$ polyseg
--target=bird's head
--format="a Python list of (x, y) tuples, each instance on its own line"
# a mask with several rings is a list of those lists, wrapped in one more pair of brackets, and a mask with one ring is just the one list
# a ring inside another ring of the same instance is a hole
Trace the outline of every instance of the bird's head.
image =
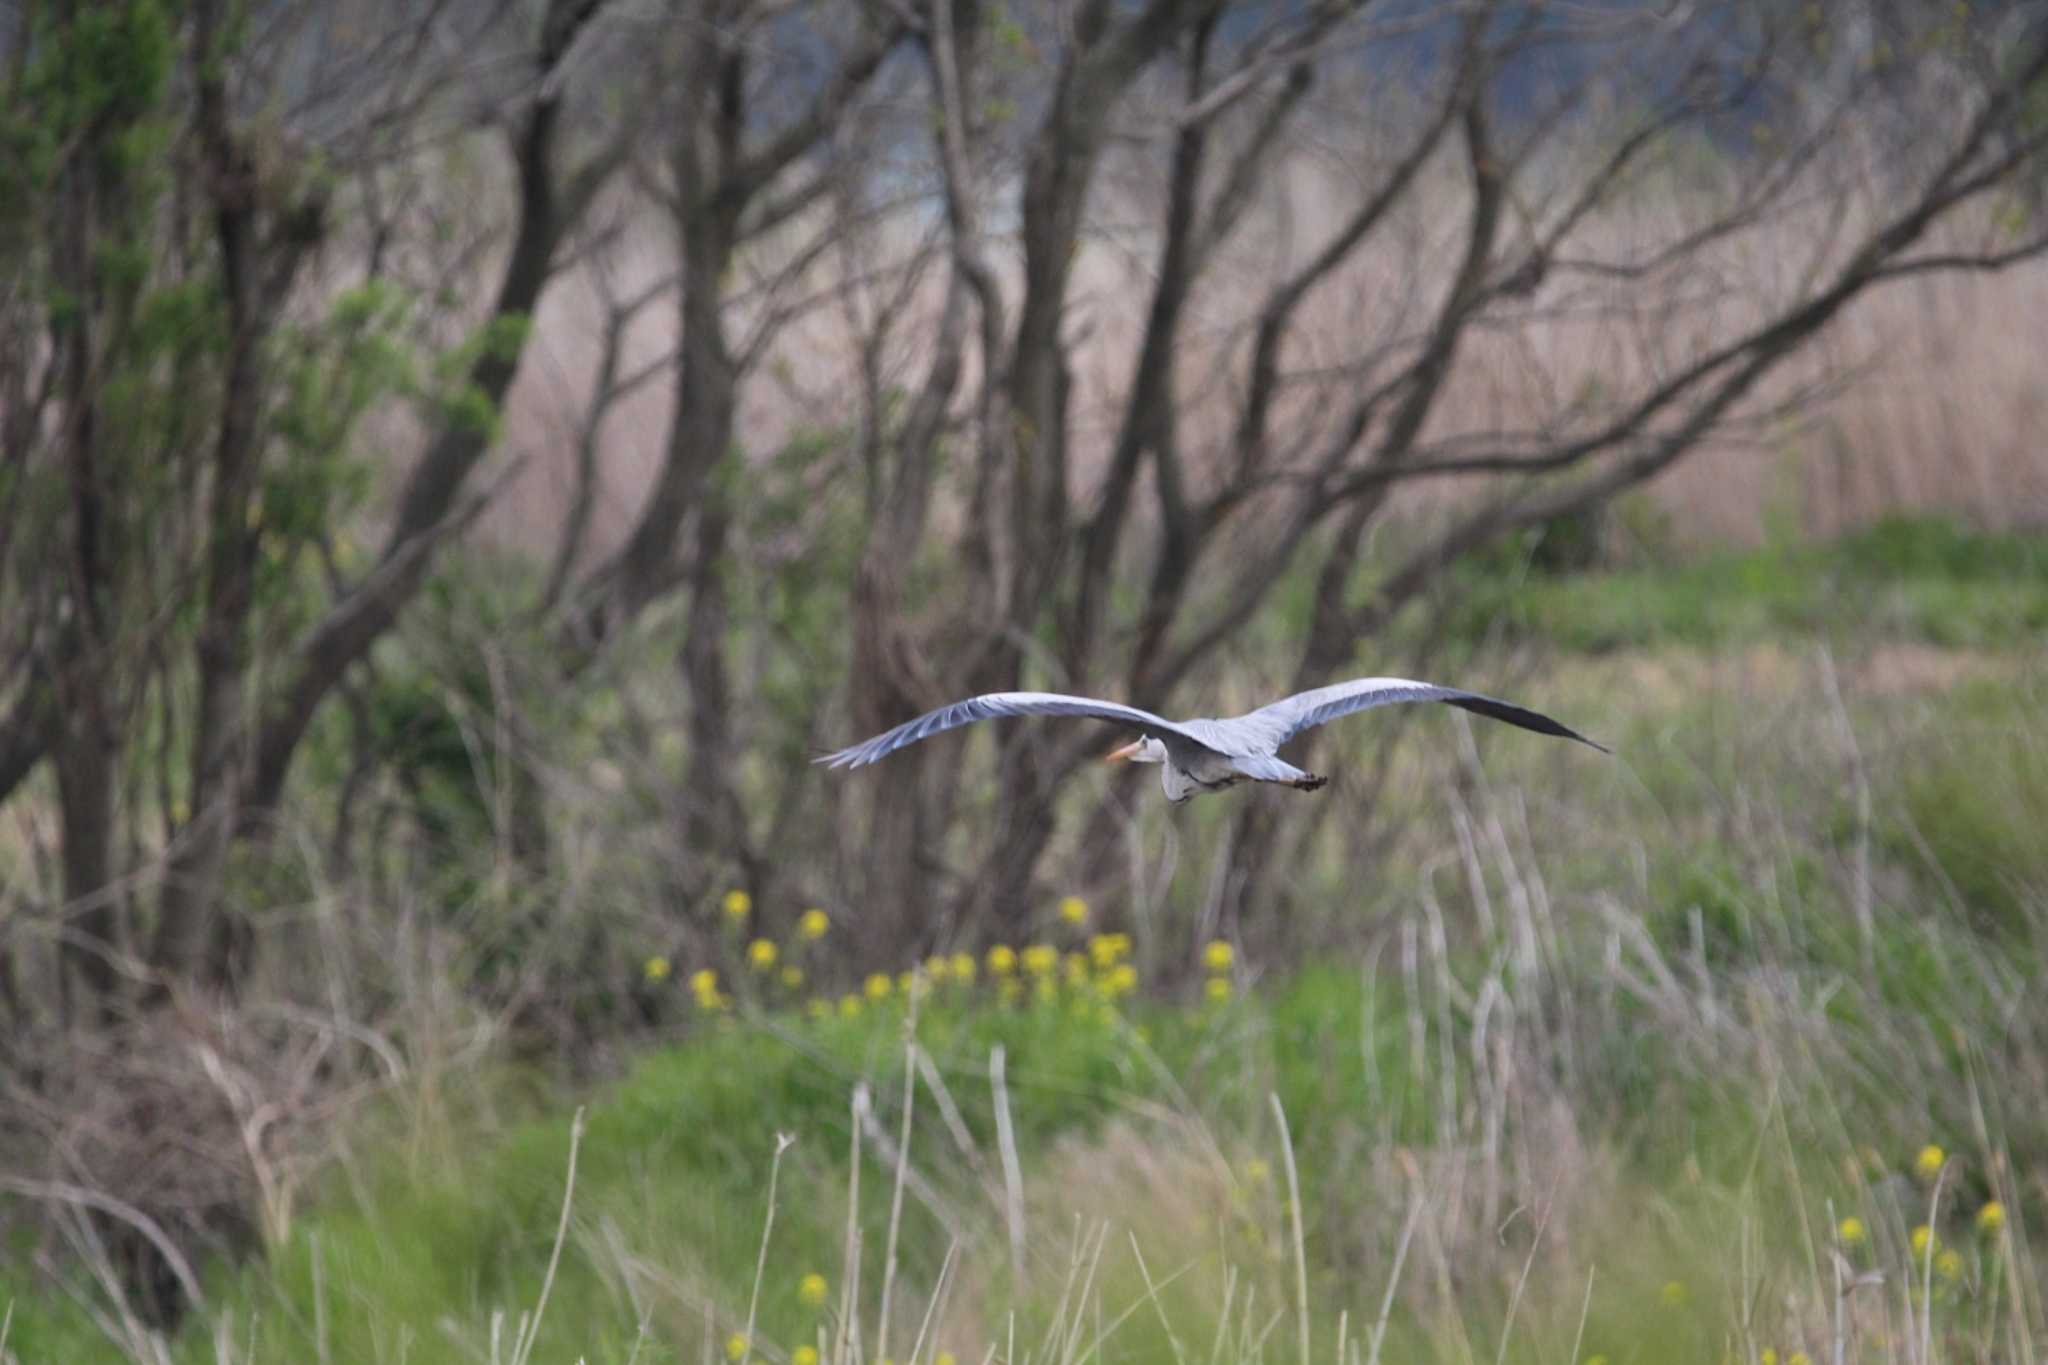
[(1127, 762), (1151, 764), (1165, 763), (1167, 756), (1166, 746), (1158, 738), (1146, 737), (1114, 750), (1105, 756), (1105, 762)]

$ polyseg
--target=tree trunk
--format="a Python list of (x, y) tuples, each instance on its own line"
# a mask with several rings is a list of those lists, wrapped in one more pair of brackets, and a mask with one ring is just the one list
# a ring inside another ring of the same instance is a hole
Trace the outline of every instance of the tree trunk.
[[(114, 1013), (117, 978), (113, 958), (118, 939), (119, 905), (113, 888), (117, 744), (90, 715), (73, 715), (64, 726), (54, 751), (61, 825), (61, 857), (66, 905), (62, 913), (68, 924), (61, 955), (67, 969), (66, 1005), (93, 1009), (97, 1022), (109, 1022)], [(84, 997), (75, 1001), (69, 991), (75, 985)]]

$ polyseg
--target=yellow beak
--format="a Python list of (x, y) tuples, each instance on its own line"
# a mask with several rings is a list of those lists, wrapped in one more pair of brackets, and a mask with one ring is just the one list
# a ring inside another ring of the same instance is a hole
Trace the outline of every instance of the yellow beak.
[(1104, 762), (1130, 761), (1141, 747), (1143, 740), (1130, 743), (1112, 751), (1104, 756)]

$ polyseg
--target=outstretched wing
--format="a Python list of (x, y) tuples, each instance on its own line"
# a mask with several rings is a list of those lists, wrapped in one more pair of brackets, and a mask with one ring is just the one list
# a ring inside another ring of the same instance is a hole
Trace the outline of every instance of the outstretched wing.
[(1303, 731), (1357, 711), (1385, 705), (1410, 702), (1440, 702), (1533, 731), (1577, 741), (1606, 753), (1611, 750), (1544, 714), (1508, 702), (1459, 689), (1398, 678), (1362, 678), (1299, 693), (1250, 713), (1230, 723), (1254, 727), (1276, 747)]
[(1144, 710), (1109, 701), (1041, 692), (1004, 692), (976, 696), (936, 709), (876, 736), (815, 760), (836, 769), (864, 766), (924, 738), (980, 720), (1003, 717), (1032, 716), (1068, 716), (1099, 719), (1129, 726), (1151, 736), (1199, 745), (1203, 742), (1181, 726)]

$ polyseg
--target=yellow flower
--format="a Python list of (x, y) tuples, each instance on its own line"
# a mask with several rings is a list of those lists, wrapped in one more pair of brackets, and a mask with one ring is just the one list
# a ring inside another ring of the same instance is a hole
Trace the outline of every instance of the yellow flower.
[(923, 966), (925, 974), (935, 983), (942, 983), (947, 979), (950, 969), (950, 960), (945, 954), (936, 954), (926, 960)]
[(778, 950), (775, 943), (767, 939), (756, 939), (748, 946), (747, 955), (750, 966), (756, 971), (765, 972), (774, 966), (778, 958)]
[(717, 994), (717, 975), (714, 969), (704, 968), (693, 973), (689, 979), (689, 986), (693, 993), (701, 998)]
[(1949, 1249), (1939, 1253), (1934, 1262), (1934, 1269), (1943, 1280), (1954, 1281), (1961, 1278), (1964, 1266), (1962, 1257), (1955, 1250)]
[(1089, 960), (1085, 954), (1077, 952), (1066, 954), (1064, 961), (1064, 974), (1066, 982), (1071, 986), (1079, 986), (1087, 981), (1089, 970)]
[(977, 973), (977, 964), (972, 954), (963, 951), (954, 953), (950, 961), (950, 973), (952, 978), (964, 984), (971, 984), (975, 981)]
[(1080, 925), (1086, 921), (1088, 914), (1088, 907), (1085, 901), (1076, 896), (1069, 895), (1059, 902), (1057, 912), (1061, 920), (1072, 925)]
[(1934, 1236), (1930, 1228), (1923, 1224), (1913, 1228), (1910, 1234), (1910, 1243), (1912, 1251), (1917, 1255), (1924, 1255), (1930, 1246), (1934, 1244)]
[(1137, 974), (1135, 968), (1127, 963), (1120, 963), (1109, 970), (1102, 978), (1101, 985), (1104, 994), (1111, 999), (1118, 999), (1133, 992), (1137, 985)]
[(733, 1333), (727, 1340), (725, 1347), (725, 1352), (728, 1359), (735, 1362), (741, 1361), (747, 1354), (750, 1345), (744, 1333)]
[(1941, 1147), (1929, 1143), (1919, 1151), (1914, 1160), (1914, 1170), (1922, 1180), (1931, 1182), (1940, 1174), (1946, 1159), (1946, 1155)]
[(871, 1000), (879, 1002), (887, 999), (893, 991), (893, 983), (888, 975), (881, 973), (874, 973), (867, 978), (864, 985), (865, 995)]
[(1843, 1218), (1838, 1227), (1838, 1236), (1842, 1245), (1849, 1247), (1861, 1246), (1867, 1239), (1867, 1231), (1861, 1219), (1854, 1216)]
[(784, 986), (791, 989), (801, 988), (806, 976), (802, 968), (792, 963), (783, 967), (778, 977)]
[(1778, 1354), (1774, 1349), (1766, 1347), (1760, 1354), (1760, 1365), (1778, 1365)]
[(829, 1287), (825, 1277), (813, 1271), (803, 1276), (798, 1286), (798, 1297), (804, 1305), (815, 1308), (823, 1305), (827, 1299)]
[(1212, 973), (1228, 972), (1234, 962), (1234, 952), (1230, 944), (1221, 940), (1212, 940), (1203, 949), (1202, 958), (1204, 966)]
[(1994, 1236), (2002, 1230), (2006, 1221), (2005, 1211), (2000, 1201), (1992, 1200), (1983, 1205), (1976, 1216), (1975, 1223), (1979, 1232), (1987, 1236)]
[(1262, 1158), (1253, 1157), (1245, 1163), (1244, 1173), (1247, 1183), (1256, 1186), (1265, 1184), (1270, 1178), (1271, 1172), (1269, 1163)]
[(1025, 971), (1035, 976), (1045, 976), (1054, 970), (1058, 962), (1058, 951), (1051, 946), (1044, 944), (1034, 944), (1027, 947), (1021, 955), (1021, 961)]
[(957, 1360), (953, 1353), (945, 1351), (941, 1351), (935, 1356), (933, 1365), (957, 1365)]
[(817, 1349), (809, 1344), (796, 1347), (791, 1356), (791, 1365), (819, 1365), (819, 1357)]
[(1665, 1282), (1660, 1291), (1660, 1300), (1664, 1305), (1673, 1307), (1682, 1306), (1687, 1302), (1688, 1293), (1683, 1283), (1675, 1280)]
[(1233, 992), (1232, 984), (1227, 977), (1212, 977), (1205, 984), (1205, 994), (1208, 1000), (1215, 1003), (1222, 1003), (1230, 1000)]
[(1795, 1350), (1787, 1358), (1786, 1365), (1812, 1365), (1810, 1356), (1802, 1350)]
[(671, 973), (671, 962), (666, 956), (654, 955), (647, 958), (643, 966), (643, 974), (648, 981), (658, 983), (666, 979)]
[(850, 1018), (857, 1017), (862, 1012), (863, 1002), (859, 996), (852, 994), (847, 994), (840, 999), (839, 1006), (839, 1012), (843, 1017)]
[(1092, 936), (1087, 945), (1091, 960), (1098, 969), (1107, 969), (1122, 961), (1130, 951), (1131, 943), (1128, 935), (1120, 932)]
[(830, 922), (826, 912), (818, 908), (811, 908), (804, 911), (799, 918), (797, 926), (799, 936), (806, 941), (816, 941), (826, 934), (830, 926)]
[(726, 892), (722, 901), (722, 909), (725, 914), (736, 921), (747, 917), (752, 907), (751, 897), (745, 890), (735, 888)]
[(987, 965), (991, 974), (1000, 977), (1008, 976), (1017, 968), (1017, 953), (1010, 946), (998, 944), (989, 949), (987, 955)]

